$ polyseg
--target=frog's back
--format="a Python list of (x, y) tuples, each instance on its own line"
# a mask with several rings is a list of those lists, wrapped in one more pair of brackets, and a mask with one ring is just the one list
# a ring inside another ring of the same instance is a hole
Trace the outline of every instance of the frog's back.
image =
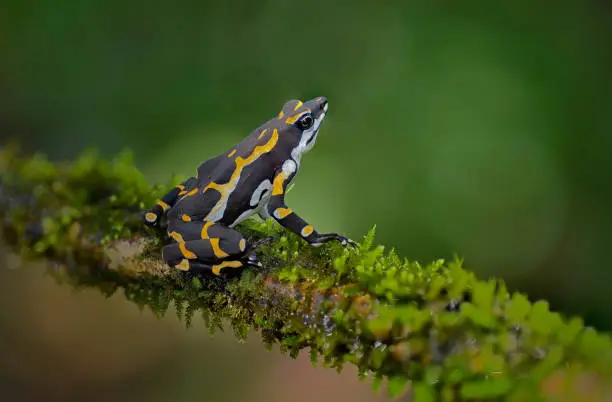
[[(217, 219), (222, 223), (229, 226), (233, 226), (257, 211), (260, 206), (268, 199), (271, 193), (272, 182), (276, 169), (282, 165), (285, 151), (280, 146), (278, 129), (268, 123), (258, 128), (226, 154), (228, 160), (231, 160), (231, 173), (224, 177), (214, 178), (210, 185), (214, 187), (214, 183), (227, 183), (221, 192), (220, 203), (211, 210), (210, 219)], [(226, 172), (222, 170), (218, 173), (222, 175)]]
[[(199, 166), (197, 180), (195, 187), (188, 190), (175, 204), (168, 212), (168, 220), (170, 225), (182, 221), (187, 221), (204, 220), (205, 217), (220, 199), (219, 193), (212, 191), (204, 191), (213, 180), (217, 181), (222, 178), (219, 174), (218, 170), (213, 167), (211, 162), (216, 162), (221, 158), (217, 157), (208, 160)], [(208, 163), (208, 169), (205, 176), (201, 176), (202, 166)]]
[(268, 197), (272, 186), (272, 180), (275, 170), (283, 163), (285, 151), (278, 149), (279, 134), (268, 123), (257, 129), (234, 147), (226, 152), (204, 162), (198, 167), (198, 181), (197, 188), (190, 191), (177, 202), (168, 215), (169, 219), (180, 219), (185, 214), (192, 220), (203, 220), (221, 223), (225, 225), (232, 226), (257, 211), (260, 203)]

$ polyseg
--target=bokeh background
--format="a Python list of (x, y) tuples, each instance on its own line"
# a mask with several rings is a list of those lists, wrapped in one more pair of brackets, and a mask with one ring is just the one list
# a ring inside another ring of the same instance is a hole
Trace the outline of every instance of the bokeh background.
[[(555, 310), (578, 315), (600, 330), (612, 330), (612, 306), (610, 302), (612, 227), (612, 129), (612, 8), (608, 2), (591, 0), (471, 2), (263, 1), (162, 2), (7, 0), (0, 5), (0, 135), (2, 142), (15, 137), (30, 151), (41, 151), (55, 159), (72, 159), (86, 148), (95, 147), (108, 157), (127, 147), (133, 150), (138, 165), (152, 183), (167, 181), (173, 173), (191, 175), (201, 161), (228, 149), (261, 123), (276, 114), (286, 99), (327, 96), (331, 105), (316, 147), (304, 158), (301, 173), (288, 198), (290, 205), (322, 231), (338, 231), (358, 239), (376, 223), (378, 241), (412, 260), (427, 261), (459, 254), (480, 277), (501, 276), (512, 289), (528, 292), (532, 300), (546, 298)], [(117, 295), (108, 301), (94, 291), (76, 293), (44, 276), (40, 264), (19, 265), (3, 248), (0, 273), (0, 399), (8, 401), (169, 401), (379, 401), (349, 366), (342, 374), (311, 366), (305, 355), (295, 361), (264, 349), (256, 334), (240, 345), (229, 332), (210, 338), (200, 320), (187, 332), (171, 313), (161, 321)]]

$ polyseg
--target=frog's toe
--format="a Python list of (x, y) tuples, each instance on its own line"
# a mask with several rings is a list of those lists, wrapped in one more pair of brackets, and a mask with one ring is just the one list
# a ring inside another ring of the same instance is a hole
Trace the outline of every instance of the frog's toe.
[(268, 237), (263, 238), (253, 243), (249, 246), (245, 252), (246, 253), (252, 252), (253, 251), (257, 248), (276, 239), (276, 238), (272, 236), (268, 236)]
[(356, 247), (358, 246), (357, 243), (350, 239), (350, 238), (337, 234), (335, 237), (341, 244), (341, 245), (346, 246)]
[(244, 260), (244, 264), (248, 266), (259, 268), (263, 267), (263, 265), (259, 260), (256, 254), (252, 253), (254, 254), (249, 254)]
[(345, 246), (358, 247), (358, 244), (354, 241), (348, 238), (344, 238), (341, 242), (342, 245)]

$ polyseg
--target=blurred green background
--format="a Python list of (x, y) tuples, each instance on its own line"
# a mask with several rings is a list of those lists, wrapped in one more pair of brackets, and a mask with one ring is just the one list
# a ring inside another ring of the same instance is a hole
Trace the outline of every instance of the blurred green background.
[[(160, 2), (7, 0), (0, 7), (0, 133), (2, 141), (17, 137), (29, 151), (41, 151), (56, 159), (71, 159), (90, 146), (109, 156), (129, 147), (151, 183), (167, 181), (172, 173), (191, 175), (201, 161), (229, 148), (278, 111), (287, 99), (327, 96), (331, 105), (316, 147), (306, 157), (287, 203), (322, 231), (338, 231), (358, 239), (376, 223), (378, 241), (410, 259), (424, 262), (458, 253), (480, 277), (503, 277), (511, 288), (528, 292), (532, 299), (546, 298), (555, 310), (583, 316), (587, 323), (605, 331), (612, 329), (610, 245), (612, 237), (611, 133), (612, 91), (612, 7), (602, 1), (428, 2), (309, 1), (208, 1)], [(172, 317), (159, 322), (118, 298), (110, 303), (94, 293), (76, 297), (33, 268), (29, 271), (0, 269), (0, 354), (0, 391), (15, 401), (38, 400), (39, 395), (65, 400), (171, 400), (239, 401), (246, 400), (376, 400), (351, 370), (339, 377), (333, 371), (309, 368), (307, 359), (296, 362), (264, 351), (255, 336), (245, 347), (226, 334), (209, 341), (201, 324), (186, 333)]]

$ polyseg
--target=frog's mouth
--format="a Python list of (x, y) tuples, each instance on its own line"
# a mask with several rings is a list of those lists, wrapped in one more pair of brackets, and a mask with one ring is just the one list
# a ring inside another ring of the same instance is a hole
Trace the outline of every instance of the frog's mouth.
[(311, 146), (314, 142), (315, 141), (318, 134), (318, 129), (307, 141), (305, 145), (306, 149), (309, 150)]

